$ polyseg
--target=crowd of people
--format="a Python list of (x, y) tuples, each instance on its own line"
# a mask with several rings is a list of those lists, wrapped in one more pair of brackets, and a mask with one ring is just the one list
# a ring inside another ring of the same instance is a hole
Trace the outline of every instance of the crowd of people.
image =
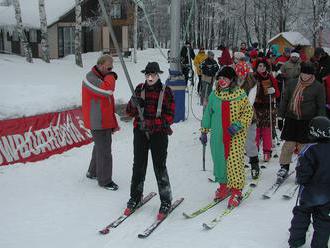
[[(206, 52), (202, 47), (196, 56), (189, 41), (181, 51), (181, 65), (183, 74), (187, 82), (192, 76), (192, 63), (199, 80), (197, 87), (203, 109), (200, 140), (203, 145), (207, 145), (209, 132), (215, 180), (219, 184), (214, 196), (214, 200), (222, 200), (228, 197), (228, 208), (234, 208), (240, 204), (245, 183), (244, 156), (249, 158), (251, 176), (255, 181), (260, 177), (259, 154), (263, 155), (263, 162), (271, 161), (273, 153), (274, 141), (277, 137), (277, 129), (281, 130), (281, 138), (284, 142), (281, 151), (277, 176), (279, 181), (287, 178), (293, 153), (299, 153), (297, 172), (297, 182), (304, 186), (300, 193), (300, 204), (295, 207), (289, 243), (291, 247), (298, 247), (305, 242), (305, 234), (310, 223), (309, 218), (313, 215), (314, 235), (311, 247), (327, 247), (330, 230), (330, 171), (326, 162), (329, 158), (330, 122), (326, 115), (330, 113), (330, 57), (322, 48), (316, 48), (313, 57), (308, 60), (301, 48), (285, 48), (282, 55), (278, 46), (274, 45), (266, 52), (259, 50), (256, 43), (249, 49), (243, 41), (239, 50), (230, 54), (228, 47), (220, 46), (223, 55), (217, 61), (212, 51)], [(148, 153), (150, 149), (161, 202), (158, 218), (162, 219), (169, 213), (172, 200), (171, 187), (166, 165), (168, 138), (172, 133), (171, 125), (174, 121), (175, 101), (171, 88), (162, 83), (159, 76), (163, 72), (157, 62), (149, 62), (141, 72), (145, 75), (145, 81), (137, 86), (133, 95), (127, 105), (126, 111), (128, 115), (134, 118), (133, 143), (133, 162), (130, 197), (124, 214), (129, 215), (141, 204), (148, 160)], [(87, 174), (88, 179), (97, 179), (99, 186), (116, 191), (119, 187), (112, 179), (111, 137), (119, 128), (115, 114), (114, 93), (117, 76), (113, 69), (113, 58), (108, 55), (102, 55), (83, 81), (82, 92), (83, 110), (85, 126), (91, 130), (94, 142), (92, 157)]]
[[(205, 57), (205, 49), (201, 48), (193, 61), (199, 80), (198, 92), (201, 98), (201, 103), (204, 107), (200, 141), (205, 146), (208, 140), (207, 135), (210, 131), (210, 145), (214, 168), (214, 176), (219, 185), (214, 195), (214, 200), (223, 200), (229, 196), (228, 208), (237, 207), (241, 201), (245, 178), (244, 165), (244, 154), (248, 157), (251, 165), (251, 177), (257, 180), (260, 174), (259, 153), (263, 153), (263, 161), (268, 162), (272, 157), (274, 142), (277, 137), (277, 128), (281, 133), (280, 139), (284, 141), (281, 150), (277, 175), (277, 182), (283, 182), (288, 176), (294, 153), (298, 154), (297, 181), (303, 185), (303, 189), (300, 193), (300, 204), (293, 210), (294, 216), (290, 230), (291, 235), (289, 241), (290, 247), (298, 247), (305, 243), (305, 236), (312, 215), (313, 220), (314, 234), (311, 247), (327, 247), (330, 231), (330, 183), (329, 179), (330, 171), (326, 164), (319, 162), (328, 156), (323, 152), (325, 147), (329, 148), (330, 134), (329, 116), (330, 104), (330, 62), (329, 55), (321, 48), (316, 48), (313, 56), (309, 60), (300, 46), (293, 48), (284, 48), (282, 55), (278, 45), (272, 45), (268, 51), (260, 51), (256, 42), (249, 49), (243, 41), (239, 51), (233, 52), (231, 57), (228, 47), (220, 46), (221, 56), (216, 64), (213, 52), (209, 51)], [(208, 92), (203, 91), (204, 85), (208, 86)], [(320, 143), (318, 145), (310, 146), (314, 142)], [(317, 134), (313, 130), (318, 129)]]

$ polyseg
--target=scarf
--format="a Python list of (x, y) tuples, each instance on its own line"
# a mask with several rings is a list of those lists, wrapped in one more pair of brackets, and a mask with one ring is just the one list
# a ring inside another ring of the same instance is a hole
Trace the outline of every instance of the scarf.
[(290, 102), (290, 110), (296, 115), (298, 120), (301, 118), (301, 103), (303, 100), (303, 96), (302, 96), (305, 89), (312, 84), (315, 80), (315, 76), (313, 74), (308, 80), (304, 81), (303, 81), (301, 77), (299, 77), (299, 80), (297, 85), (293, 93), (293, 95)]

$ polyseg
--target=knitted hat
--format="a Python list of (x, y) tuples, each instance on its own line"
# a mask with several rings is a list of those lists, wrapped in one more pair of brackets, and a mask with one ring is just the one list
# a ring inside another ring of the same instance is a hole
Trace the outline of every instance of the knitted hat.
[(297, 52), (292, 52), (290, 55), (290, 57), (295, 57), (300, 58), (300, 54)]
[(242, 52), (235, 52), (234, 54), (234, 58), (238, 59), (241, 60), (239, 59), (244, 59), (245, 58), (245, 54)]
[(214, 56), (214, 53), (212, 51), (208, 51), (207, 54), (209, 57), (212, 56)]
[(232, 67), (228, 66), (224, 66), (219, 73), (217, 77), (217, 78), (221, 77), (225, 77), (231, 80), (232, 81), (237, 78), (237, 75), (235, 71)]
[(314, 52), (314, 56), (320, 56), (324, 54), (325, 54), (325, 52), (323, 48), (319, 47), (317, 47)]
[(303, 73), (311, 75), (315, 75), (315, 67), (313, 63), (308, 61), (309, 62), (305, 62), (301, 63), (301, 73)]

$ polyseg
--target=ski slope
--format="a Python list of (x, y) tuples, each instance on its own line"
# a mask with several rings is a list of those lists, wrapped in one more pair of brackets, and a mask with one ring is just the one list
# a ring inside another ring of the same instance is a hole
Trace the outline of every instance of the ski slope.
[[(206, 179), (212, 175), (212, 165), (209, 147), (207, 147), (206, 162), (207, 171), (202, 171), (202, 147), (198, 139), (200, 122), (194, 118), (190, 111), (189, 120), (173, 125), (174, 132), (169, 141), (168, 157), (167, 162), (174, 200), (184, 196), (184, 202), (145, 240), (139, 240), (136, 236), (154, 221), (160, 205), (159, 196), (155, 197), (117, 228), (110, 231), (108, 235), (102, 236), (97, 232), (123, 213), (129, 194), (133, 155), (132, 146), (133, 140), (132, 123), (120, 123), (121, 131), (113, 137), (113, 150), (114, 172), (113, 179), (120, 187), (118, 191), (108, 191), (98, 186), (96, 181), (85, 177), (91, 156), (92, 144), (69, 151), (40, 162), (14, 165), (0, 168), (0, 194), (1, 198), (0, 211), (0, 248), (74, 248), (108, 248), (115, 247), (154, 248), (163, 247), (180, 248), (184, 247), (271, 248), (287, 247), (288, 231), (295, 199), (285, 200), (282, 195), (288, 187), (294, 183), (294, 177), (289, 178), (286, 184), (269, 200), (262, 199), (263, 192), (269, 188), (274, 181), (279, 162), (273, 158), (262, 174), (258, 187), (253, 190), (251, 196), (213, 229), (209, 231), (203, 230), (202, 223), (210, 221), (226, 207), (226, 200), (205, 213), (193, 219), (184, 219), (182, 212), (191, 212), (208, 203), (213, 197), (217, 185)], [(0, 74), (6, 79), (0, 83), (0, 109), (1, 117), (20, 116), (66, 108), (80, 103), (80, 83), (85, 73), (97, 58), (97, 54), (85, 54), (85, 68), (77, 69), (73, 62), (74, 57), (68, 57), (62, 60), (54, 61), (49, 65), (37, 60), (34, 64), (28, 65), (19, 57), (0, 54)], [(167, 71), (168, 66), (155, 49), (151, 49), (139, 53), (139, 63), (136, 65), (128, 61), (128, 67), (134, 82), (139, 83), (144, 77), (139, 71), (143, 69), (148, 61), (159, 61), (163, 70)], [(131, 95), (118, 61), (115, 65), (119, 75), (117, 86), (116, 99), (127, 101)], [(145, 185), (145, 193), (157, 190), (157, 186), (150, 158)], [(198, 97), (193, 93), (192, 108), (200, 118), (202, 110), (198, 104)], [(14, 64), (16, 69), (23, 73), (10, 73), (8, 68)], [(310, 237), (305, 246), (309, 247)], [(164, 72), (163, 79), (167, 77)]]

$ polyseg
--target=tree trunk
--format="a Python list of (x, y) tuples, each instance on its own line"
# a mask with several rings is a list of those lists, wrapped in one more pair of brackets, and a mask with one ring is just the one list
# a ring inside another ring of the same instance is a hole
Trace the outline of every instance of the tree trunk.
[(24, 31), (22, 21), (21, 10), (19, 0), (13, 0), (13, 2), (15, 13), (15, 17), (17, 25), (17, 30), (21, 43), (23, 47), (24, 52), (24, 56), (26, 57), (27, 62), (32, 63), (33, 61), (32, 56), (32, 52), (26, 37)]
[(82, 56), (81, 52), (82, 30), (82, 25), (81, 6), (81, 0), (75, 0), (75, 16), (76, 20), (75, 25), (75, 57), (76, 65), (83, 67)]
[(40, 18), (41, 36), (41, 46), (42, 58), (46, 63), (50, 63), (49, 52), (48, 38), (47, 21), (46, 13), (45, 8), (45, 0), (39, 0), (39, 12)]
[(135, 3), (134, 19), (134, 33), (133, 37), (134, 41), (133, 58), (133, 62), (136, 63), (137, 63), (137, 34), (138, 26), (137, 28), (138, 21), (137, 23), (138, 13), (138, 5), (136, 4)]

